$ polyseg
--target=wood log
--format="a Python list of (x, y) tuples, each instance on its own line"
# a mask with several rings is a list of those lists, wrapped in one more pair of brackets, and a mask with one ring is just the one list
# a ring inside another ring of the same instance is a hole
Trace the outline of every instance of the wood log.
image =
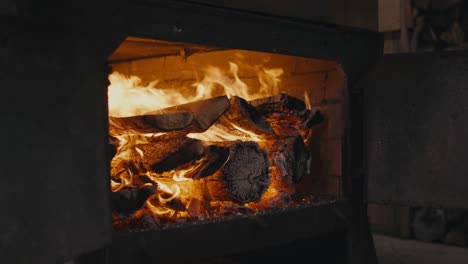
[(223, 143), (223, 147), (229, 147), (229, 159), (220, 170), (212, 176), (205, 179), (207, 189), (212, 200), (227, 201), (234, 201), (238, 203), (245, 203), (258, 201), (267, 189), (270, 183), (269, 166), (270, 166), (266, 151), (260, 148), (258, 144), (254, 142), (241, 142)]
[(227, 111), (230, 109), (230, 104), (229, 99), (225, 96), (221, 96), (203, 100), (189, 103), (175, 106), (148, 113), (146, 114), (168, 114), (180, 112), (189, 112), (193, 114), (193, 120), (190, 126), (186, 129), (186, 133), (197, 132), (201, 132), (206, 130), (215, 122)]
[(109, 117), (109, 133), (113, 136), (128, 134), (156, 133), (163, 132), (182, 131), (178, 134), (189, 134), (187, 133), (205, 131), (225, 113), (230, 107), (229, 99), (225, 96), (221, 96), (208, 99), (170, 107), (146, 113), (144, 115), (127, 117)]
[(311, 156), (305, 145), (301, 136), (291, 137), (274, 141), (269, 141), (262, 143), (267, 151), (271, 162), (273, 166), (273, 171), (272, 175), (282, 182), (287, 187), (291, 186), (292, 184), (297, 183), (305, 176), (309, 173), (311, 161)]
[(133, 181), (135, 175), (143, 174), (149, 171), (160, 173), (172, 170), (191, 161), (195, 161), (203, 157), (204, 151), (203, 143), (199, 140), (189, 138), (183, 137), (160, 137), (152, 139), (143, 144), (136, 144), (120, 150), (111, 162), (111, 175), (113, 179), (119, 179), (124, 178), (128, 180)]
[(301, 100), (297, 98), (290, 96), (285, 93), (280, 93), (280, 94), (273, 96), (261, 98), (249, 101), (249, 103), (253, 106), (262, 114), (266, 116), (277, 113), (284, 113), (296, 116), (302, 118), (306, 109), (305, 103)]
[(122, 117), (109, 117), (109, 131), (110, 135), (114, 135), (146, 133), (154, 133), (180, 130), (189, 126), (193, 120), (193, 113), (189, 112), (174, 112), (172, 113), (155, 113), (138, 116)]
[(177, 138), (165, 139), (156, 139), (148, 144), (137, 144), (132, 152), (130, 160), (137, 162), (142, 162), (148, 168), (157, 173), (173, 170), (180, 166), (189, 162), (194, 161), (202, 157), (204, 153), (204, 148), (203, 144), (200, 140), (183, 137), (175, 137)]
[(128, 216), (132, 215), (137, 211), (143, 207), (147, 199), (152, 195), (156, 193), (156, 187), (153, 185), (147, 185), (149, 186), (133, 187), (125, 187), (115, 192), (111, 192), (111, 197), (112, 207), (115, 213), (121, 216)]
[(229, 148), (225, 147), (222, 147), (214, 145), (209, 145), (205, 152), (205, 156), (196, 167), (191, 171), (184, 176), (195, 180), (207, 177), (212, 175), (218, 171), (224, 164), (228, 160), (229, 156)]
[(221, 125), (226, 127), (227, 131), (232, 130), (237, 130), (231, 125), (235, 125), (244, 129), (260, 134), (270, 134), (274, 133), (274, 132), (271, 126), (261, 114), (255, 108), (242, 98), (234, 96), (230, 100), (231, 108), (220, 119), (217, 123), (217, 125)]
[(284, 93), (274, 96), (256, 99), (249, 102), (263, 115), (266, 116), (266, 120), (270, 123), (274, 131), (278, 135), (288, 135), (292, 136), (299, 135), (305, 135), (307, 130), (318, 125), (324, 121), (324, 117), (318, 109), (311, 109), (313, 110), (306, 109), (305, 104), (302, 100), (290, 96)]
[(324, 121), (324, 117), (320, 111), (321, 110), (315, 109), (311, 110), (307, 110), (304, 116), (304, 118), (301, 124), (301, 128), (306, 129), (312, 128), (320, 124)]

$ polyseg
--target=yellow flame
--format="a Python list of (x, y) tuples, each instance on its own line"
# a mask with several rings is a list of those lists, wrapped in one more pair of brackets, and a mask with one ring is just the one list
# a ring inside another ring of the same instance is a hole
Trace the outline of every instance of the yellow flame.
[(171, 209), (166, 207), (156, 206), (152, 204), (150, 199), (148, 199), (146, 203), (147, 206), (154, 214), (162, 216), (165, 215), (169, 214), (174, 212), (175, 211)]
[(304, 100), (306, 107), (306, 109), (311, 110), (312, 108), (310, 100), (310, 98), (307, 91), (304, 91)]
[(157, 187), (166, 193), (171, 195), (167, 198), (162, 197), (161, 194), (158, 194), (159, 201), (163, 203), (165, 203), (169, 202), (175, 198), (177, 198), (180, 193), (180, 188), (177, 184), (173, 184), (170, 186), (165, 184), (160, 181), (157, 181), (158, 185), (159, 186)]
[(183, 87), (179, 87), (179, 89), (169, 89), (157, 86), (160, 81), (156, 80), (146, 85), (145, 86), (139, 77), (135, 76), (125, 76), (121, 73), (115, 72), (109, 75), (110, 84), (108, 88), (109, 110), (109, 116), (116, 117), (122, 117), (140, 115), (172, 106), (214, 97), (214, 90), (221, 86), (226, 96), (239, 96), (247, 100), (273, 95), (278, 93), (278, 86), (283, 70), (279, 68), (268, 69), (260, 66), (256, 66), (257, 72), (257, 77), (260, 84), (258, 92), (252, 93), (253, 89), (241, 80), (238, 74), (239, 70), (239, 66), (233, 62), (229, 62), (229, 70), (225, 73), (219, 68), (211, 66), (205, 69), (202, 81), (193, 83), (194, 90), (192, 94), (183, 94), (181, 91)]
[(235, 131), (231, 131), (224, 126), (217, 124), (211, 126), (208, 130), (200, 133), (190, 133), (186, 136), (188, 137), (196, 139), (207, 142), (213, 142), (234, 141), (238, 140), (243, 141), (252, 141), (259, 142), (262, 140), (261, 136), (255, 133), (240, 127), (234, 124), (230, 124), (235, 128)]

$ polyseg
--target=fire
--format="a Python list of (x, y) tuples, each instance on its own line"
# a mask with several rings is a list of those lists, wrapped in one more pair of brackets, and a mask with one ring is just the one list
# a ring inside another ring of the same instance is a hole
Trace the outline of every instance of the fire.
[[(193, 180), (190, 175), (206, 166), (207, 157), (202, 157), (198, 161), (187, 164), (174, 170), (157, 173), (145, 162), (145, 152), (140, 146), (165, 137), (167, 132), (148, 134), (139, 133), (135, 130), (123, 135), (111, 135), (118, 141), (117, 152), (112, 161), (112, 175), (111, 188), (114, 193), (126, 187), (153, 186), (158, 190), (146, 200), (145, 209), (158, 217), (177, 218), (197, 217), (204, 214), (208, 210), (207, 206), (219, 206), (233, 204), (229, 201), (210, 201), (206, 194), (208, 180)], [(110, 84), (108, 88), (109, 112), (109, 117), (128, 117), (141, 115), (177, 105), (193, 102), (218, 96), (221, 87), (223, 94), (229, 97), (238, 96), (248, 101), (259, 98), (276, 95), (281, 91), (279, 86), (283, 70), (279, 68), (271, 69), (256, 65), (251, 67), (255, 69), (259, 86), (255, 89), (243, 82), (239, 76), (239, 65), (229, 61), (229, 69), (225, 71), (216, 67), (207, 67), (202, 78), (192, 84), (192, 93), (182, 93), (187, 87), (183, 89), (168, 89), (160, 86), (158, 79), (146, 85), (136, 76), (126, 76), (114, 71), (109, 77)], [(206, 147), (217, 142), (254, 142), (266, 144), (265, 136), (233, 123), (227, 129), (223, 124), (214, 123), (209, 129), (203, 132), (186, 134), (187, 138), (201, 140)], [(278, 201), (283, 201), (293, 190), (284, 187), (275, 175), (279, 169), (272, 165), (269, 169), (272, 173), (273, 181), (263, 195), (260, 201), (242, 205), (255, 211), (264, 208), (274, 206), (278, 207)], [(310, 100), (306, 92), (303, 97), (308, 109), (311, 109)]]
[(158, 87), (159, 80), (156, 80), (146, 85), (144, 85), (139, 77), (135, 76), (128, 77), (114, 71), (109, 77), (110, 84), (108, 88), (109, 110), (109, 116), (116, 117), (121, 117), (141, 115), (153, 111), (177, 105), (214, 97), (215, 91), (217, 87), (221, 86), (228, 97), (237, 96), (250, 100), (275, 94), (279, 91), (278, 87), (283, 70), (278, 68), (269, 69), (258, 66), (256, 67), (258, 80), (261, 85), (256, 93), (248, 93), (252, 90), (238, 77), (239, 66), (233, 62), (229, 62), (229, 70), (225, 72), (218, 68), (214, 67), (207, 67), (204, 78), (200, 82), (196, 82), (191, 85), (195, 88), (193, 94), (182, 94), (180, 89), (169, 89), (162, 87)]

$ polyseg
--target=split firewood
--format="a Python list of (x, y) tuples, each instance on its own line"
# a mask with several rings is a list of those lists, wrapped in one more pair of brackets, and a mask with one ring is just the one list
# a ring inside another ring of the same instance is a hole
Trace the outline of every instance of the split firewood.
[(140, 161), (153, 171), (159, 173), (172, 170), (186, 163), (197, 160), (203, 156), (204, 152), (204, 148), (203, 144), (200, 140), (183, 137), (177, 137), (166, 140), (157, 139), (147, 144), (140, 144), (135, 146), (135, 151), (133, 151), (130, 160), (135, 161)]
[(171, 138), (163, 137), (153, 139), (147, 143), (130, 146), (125, 149), (119, 151), (111, 163), (111, 174), (112, 178), (129, 178), (133, 175), (144, 173), (148, 171), (159, 173), (172, 170), (180, 166), (190, 162), (195, 161), (203, 157), (204, 152), (204, 148), (203, 144), (200, 140), (183, 137), (179, 137)]
[(210, 176), (217, 172), (224, 164), (228, 160), (229, 156), (229, 148), (225, 147), (222, 147), (214, 145), (207, 146), (205, 153), (205, 157), (201, 159), (199, 163), (195, 167), (194, 169), (185, 175), (185, 177), (194, 179), (195, 180)]
[(180, 130), (189, 126), (193, 120), (193, 113), (189, 112), (174, 112), (172, 113), (159, 113), (147, 114), (139, 116), (121, 117), (109, 117), (109, 133), (112, 135), (147, 133), (154, 133)]
[(272, 114), (284, 113), (289, 115), (293, 115), (301, 118), (303, 117), (306, 109), (305, 103), (301, 100), (297, 98), (290, 96), (285, 93), (282, 93), (277, 95), (268, 97), (261, 98), (249, 101), (249, 103), (257, 109), (262, 115), (268, 116)]
[(225, 126), (227, 131), (237, 129), (233, 125), (237, 126), (250, 131), (261, 134), (272, 134), (273, 130), (270, 124), (266, 120), (264, 116), (258, 112), (256, 108), (251, 105), (244, 99), (236, 96), (233, 96), (230, 100), (231, 107), (220, 119), (217, 123), (217, 125)]
[(139, 116), (121, 117), (109, 117), (109, 133), (114, 136), (126, 134), (134, 134), (168, 132), (177, 131), (181, 131), (181, 134), (187, 134), (193, 132), (199, 132), (204, 131), (210, 127), (222, 115), (230, 108), (229, 99), (225, 96), (221, 96), (204, 100), (184, 104), (149, 112)]
[(223, 147), (229, 147), (229, 159), (219, 171), (212, 176), (206, 178), (205, 182), (210, 195), (213, 200), (227, 201), (234, 201), (240, 203), (254, 202), (259, 200), (267, 189), (270, 183), (269, 168), (269, 163), (267, 154), (265, 150), (260, 148), (258, 144), (254, 142), (241, 142), (222, 143)]
[(193, 114), (193, 120), (189, 127), (185, 128), (185, 132), (189, 133), (196, 132), (201, 132), (206, 130), (221, 117), (224, 113), (230, 109), (230, 104), (229, 99), (225, 96), (216, 97), (175, 106), (148, 113), (146, 114), (154, 114), (161, 113), (168, 114), (176, 112), (189, 112)]
[(320, 111), (316, 109), (310, 110), (305, 108), (305, 103), (301, 100), (283, 93), (277, 95), (253, 100), (249, 102), (263, 115), (266, 116), (266, 120), (270, 123), (274, 131), (278, 135), (289, 135), (287, 136), (305, 135), (307, 130), (323, 122), (324, 118)]
[(297, 183), (310, 172), (311, 160), (311, 156), (305, 145), (301, 136), (300, 136), (291, 137), (280, 140), (272, 141), (268, 141), (263, 144), (268, 153), (271, 162), (273, 166), (273, 170), (272, 175), (282, 182), (286, 188), (295, 183)]
[(143, 207), (147, 199), (152, 195), (156, 193), (156, 187), (153, 185), (146, 185), (148, 186), (134, 187), (125, 187), (115, 192), (111, 192), (111, 197), (112, 207), (115, 213), (116, 213), (120, 216), (130, 216)]

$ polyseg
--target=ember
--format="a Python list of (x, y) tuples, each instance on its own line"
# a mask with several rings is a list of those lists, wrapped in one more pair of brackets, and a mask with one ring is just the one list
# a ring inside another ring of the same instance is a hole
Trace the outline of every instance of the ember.
[(115, 229), (151, 229), (174, 223), (188, 222), (192, 219), (213, 219), (220, 215), (248, 214), (271, 209), (285, 208), (299, 203), (305, 197), (293, 199), (296, 184), (310, 174), (312, 157), (307, 146), (313, 127), (325, 120), (320, 111), (312, 108), (306, 92), (303, 100), (280, 92), (279, 86), (282, 69), (269, 69), (258, 66), (257, 75), (261, 87), (254, 93), (238, 76), (239, 66), (229, 61), (229, 70), (225, 72), (215, 67), (208, 67), (202, 80), (194, 84), (193, 94), (182, 93), (177, 89), (158, 88), (156, 80), (145, 87), (137, 76), (127, 77), (117, 72), (110, 74), (109, 99), (109, 134), (117, 152), (111, 162), (111, 184), (113, 193), (114, 223)]

